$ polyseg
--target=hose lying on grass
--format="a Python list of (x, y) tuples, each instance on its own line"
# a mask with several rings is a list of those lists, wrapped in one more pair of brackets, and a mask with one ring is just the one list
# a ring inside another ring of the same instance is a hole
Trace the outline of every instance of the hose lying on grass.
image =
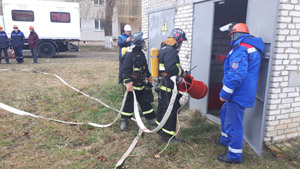
[[(120, 111), (106, 104), (100, 100), (89, 95), (77, 89), (69, 84), (59, 76), (55, 74), (52, 74), (34, 70), (30, 69), (0, 69), (0, 71), (30, 71), (34, 73), (38, 73), (50, 76), (55, 77), (58, 79), (67, 86), (74, 90), (79, 94), (81, 94), (85, 96), (98, 102), (104, 106), (118, 112), (117, 116), (112, 123), (106, 124), (99, 124), (88, 122), (87, 123), (81, 122), (71, 122), (59, 120), (54, 119), (36, 115), (31, 113), (20, 110), (7, 105), (0, 102), (0, 108), (15, 114), (25, 116), (29, 116), (31, 117), (44, 119), (57, 122), (66, 124), (79, 125), (87, 124), (96, 127), (104, 128), (102, 127), (108, 127), (112, 125), (120, 118), (127, 96), (127, 90), (125, 93)], [(174, 85), (172, 96), (167, 110), (162, 120), (158, 126), (153, 130), (151, 130), (147, 129), (143, 123), (142, 119), (141, 119), (137, 104), (136, 96), (134, 92), (133, 91), (134, 97), (134, 112), (136, 120), (131, 119), (137, 123), (140, 129), (138, 134), (134, 140), (129, 148), (118, 162), (116, 165), (116, 168), (120, 166), (121, 166), (128, 156), (132, 151), (137, 143), (138, 139), (142, 134), (143, 132), (148, 133), (154, 133), (158, 131), (164, 126), (170, 115), (176, 98), (177, 93), (176, 78), (174, 75), (171, 79), (173, 81)], [(166, 149), (164, 149), (158, 154), (160, 154)], [(165, 148), (169, 145), (169, 141), (167, 145)], [(178, 130), (176, 133), (177, 134)]]
[(116, 118), (111, 123), (107, 124), (100, 124), (88, 122), (87, 123), (81, 122), (71, 122), (59, 120), (54, 119), (36, 115), (20, 110), (4, 104), (0, 102), (0, 108), (15, 114), (27, 116), (31, 116), (31, 117), (44, 119), (57, 122), (66, 124), (79, 125), (87, 124), (92, 126), (101, 128), (106, 127), (108, 127), (114, 124), (120, 117), (126, 100), (127, 94), (126, 92), (125, 94), (122, 103), (121, 109), (119, 110), (116, 109), (106, 104), (100, 100), (89, 95), (72, 86), (62, 79), (62, 78), (55, 74), (51, 74), (43, 72), (30, 69), (0, 69), (0, 71), (30, 71), (34, 73), (38, 73), (46, 75), (55, 77), (57, 78), (63, 83), (74, 90), (79, 94), (81, 94), (89, 98), (98, 102), (104, 106), (113, 110), (119, 112)]

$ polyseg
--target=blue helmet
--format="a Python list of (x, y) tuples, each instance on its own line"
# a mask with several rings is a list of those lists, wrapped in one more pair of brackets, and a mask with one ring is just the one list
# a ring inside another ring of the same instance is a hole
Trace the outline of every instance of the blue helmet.
[(178, 28), (174, 28), (176, 29), (173, 29), (169, 37), (170, 38), (175, 38), (178, 43), (182, 43), (180, 42), (185, 41), (188, 39), (185, 37), (185, 32), (182, 30)]

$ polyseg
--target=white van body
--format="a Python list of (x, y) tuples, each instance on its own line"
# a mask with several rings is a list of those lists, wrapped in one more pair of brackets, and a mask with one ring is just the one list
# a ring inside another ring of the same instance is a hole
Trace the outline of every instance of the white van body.
[[(38, 50), (39, 55), (43, 57), (53, 57), (57, 51), (58, 52), (68, 51), (75, 46), (69, 43), (71, 41), (80, 41), (80, 12), (79, 3), (71, 2), (58, 2), (50, 1), (28, 0), (2, 0), (3, 10), (3, 19), (0, 18), (0, 25), (2, 21), (4, 29), (10, 38), (10, 35), (13, 30), (13, 25), (17, 25), (19, 29), (24, 33), (26, 40), (28, 37), (30, 32), (28, 27), (33, 26), (35, 30), (39, 36), (40, 40)], [(53, 46), (56, 49), (53, 56)]]

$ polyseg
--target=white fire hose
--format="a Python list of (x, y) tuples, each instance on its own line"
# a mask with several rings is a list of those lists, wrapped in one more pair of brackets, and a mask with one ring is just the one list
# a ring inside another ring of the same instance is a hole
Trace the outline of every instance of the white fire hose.
[[(36, 115), (31, 113), (20, 110), (7, 105), (0, 102), (0, 108), (17, 115), (27, 116), (44, 119), (57, 122), (66, 124), (79, 125), (87, 124), (96, 127), (104, 128), (102, 127), (108, 127), (115, 123), (121, 115), (121, 113), (123, 110), (127, 96), (127, 90), (125, 93), (120, 111), (106, 104), (100, 100), (89, 95), (77, 89), (69, 84), (59, 76), (55, 74), (52, 74), (34, 70), (30, 69), (0, 69), (0, 71), (30, 71), (34, 73), (38, 73), (58, 78), (59, 80), (67, 86), (74, 90), (78, 93), (83, 95), (98, 102), (104, 106), (113, 110), (119, 112), (117, 116), (112, 123), (106, 124), (99, 124), (88, 122), (87, 123), (81, 122), (71, 122), (59, 120), (54, 119)], [(144, 124), (141, 118), (138, 108), (137, 104), (136, 96), (135, 92), (133, 92), (134, 100), (134, 114), (136, 119), (131, 119), (137, 123), (140, 129), (137, 136), (136, 137), (128, 149), (116, 165), (116, 168), (122, 165), (125, 160), (132, 151), (137, 143), (139, 136), (140, 138), (143, 132), (148, 133), (153, 133), (158, 131), (164, 126), (170, 115), (172, 111), (173, 107), (177, 94), (176, 76), (174, 76), (170, 78), (173, 81), (174, 85), (171, 99), (169, 105), (165, 114), (162, 120), (158, 126), (154, 129), (153, 130), (149, 130)]]
[[(148, 133), (153, 133), (158, 131), (164, 126), (168, 119), (171, 114), (177, 94), (176, 76), (171, 77), (172, 82), (173, 80), (174, 85), (172, 94), (169, 105), (165, 114), (160, 123), (155, 129), (151, 130), (147, 129), (142, 120), (139, 112), (137, 103), (136, 96), (135, 92), (133, 92), (134, 100), (134, 115), (137, 123), (139, 127), (139, 131), (137, 136), (135, 138), (130, 146), (116, 165), (115, 169), (121, 166), (126, 159), (133, 150), (135, 147), (137, 143), (139, 138), (141, 137), (143, 132)], [(127, 91), (126, 92), (127, 94)]]

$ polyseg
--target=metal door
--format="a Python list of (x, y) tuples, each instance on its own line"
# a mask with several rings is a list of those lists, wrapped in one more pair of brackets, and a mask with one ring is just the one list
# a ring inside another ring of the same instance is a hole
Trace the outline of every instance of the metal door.
[(175, 8), (170, 8), (172, 9), (168, 9), (152, 13), (149, 13), (149, 23), (148, 21), (149, 29), (149, 48), (148, 58), (149, 68), (151, 68), (150, 59), (150, 51), (152, 47), (160, 48), (160, 45), (162, 41), (163, 41), (169, 36), (175, 25)]
[[(212, 37), (213, 33), (214, 13), (214, 1), (207, 1), (195, 4), (194, 5), (194, 12), (193, 33), (192, 48), (191, 67), (198, 66), (192, 71), (191, 75), (197, 80), (203, 81), (209, 88), (209, 81), (211, 58)], [(205, 98), (198, 100), (190, 98), (189, 104), (190, 108), (199, 110), (202, 114), (206, 114), (208, 105), (208, 94)]]
[(250, 33), (255, 36), (260, 37), (263, 39), (266, 48), (262, 59), (258, 84), (257, 94), (254, 107), (250, 109), (246, 109), (244, 120), (244, 138), (255, 152), (260, 156), (262, 155), (262, 151), (264, 138), (265, 118), (267, 103), (269, 83), (269, 79), (271, 70), (272, 59), (272, 55), (268, 55), (273, 53), (273, 47), (275, 42), (275, 38), (279, 0), (248, 0), (248, 4), (246, 24), (248, 25)]

